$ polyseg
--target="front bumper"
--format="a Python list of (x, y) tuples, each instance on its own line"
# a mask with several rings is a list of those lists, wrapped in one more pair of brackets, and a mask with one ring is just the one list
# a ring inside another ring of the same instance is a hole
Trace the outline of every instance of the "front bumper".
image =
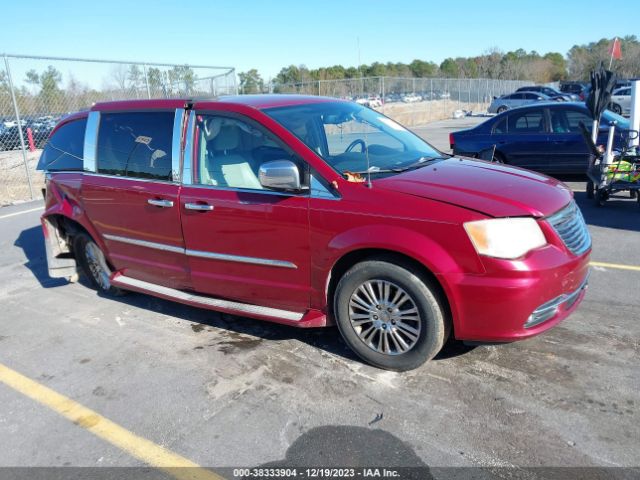
[(488, 271), (483, 275), (462, 275), (445, 276), (442, 280), (447, 286), (453, 316), (455, 337), (460, 340), (479, 342), (508, 342), (527, 338), (540, 334), (562, 321), (576, 309), (584, 297), (588, 279), (590, 250), (582, 255), (568, 257), (566, 250), (552, 244), (531, 253), (525, 260), (510, 262), (495, 259), (485, 262)]

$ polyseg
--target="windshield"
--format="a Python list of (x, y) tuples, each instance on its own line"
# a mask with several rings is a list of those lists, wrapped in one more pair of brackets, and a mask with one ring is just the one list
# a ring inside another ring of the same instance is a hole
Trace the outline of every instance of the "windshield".
[(330, 165), (341, 174), (354, 173), (391, 174), (424, 165), (435, 159), (441, 159), (444, 155), (414, 134), (394, 121), (367, 107), (350, 102), (325, 102), (267, 109), (264, 112), (288, 129)]

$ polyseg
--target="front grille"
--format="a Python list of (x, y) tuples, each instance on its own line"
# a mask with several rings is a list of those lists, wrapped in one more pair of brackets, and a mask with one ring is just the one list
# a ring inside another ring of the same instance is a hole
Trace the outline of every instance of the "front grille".
[(591, 238), (581, 212), (575, 201), (571, 201), (571, 203), (557, 213), (547, 218), (547, 220), (562, 240), (566, 246), (573, 254), (580, 255), (588, 250), (591, 246)]

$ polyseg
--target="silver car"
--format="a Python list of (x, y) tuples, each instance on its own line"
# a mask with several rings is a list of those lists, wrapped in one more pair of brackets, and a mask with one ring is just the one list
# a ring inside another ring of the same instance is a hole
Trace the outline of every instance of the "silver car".
[(500, 113), (509, 109), (536, 102), (545, 101), (551, 101), (550, 97), (544, 94), (535, 92), (516, 92), (511, 94), (505, 95), (494, 99), (489, 107), (487, 111), (490, 113)]
[(620, 115), (630, 115), (631, 101), (631, 86), (627, 86), (618, 89), (613, 92), (611, 98), (609, 109), (616, 113)]

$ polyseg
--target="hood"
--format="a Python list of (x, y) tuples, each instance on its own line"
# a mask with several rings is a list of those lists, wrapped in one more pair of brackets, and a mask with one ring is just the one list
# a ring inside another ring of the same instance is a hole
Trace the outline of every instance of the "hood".
[(566, 185), (550, 177), (527, 170), (478, 160), (464, 159), (455, 157), (376, 181), (375, 187), (399, 192), (452, 204), (480, 212), (493, 217), (524, 216), (544, 217), (555, 213), (571, 201), (573, 195)]

